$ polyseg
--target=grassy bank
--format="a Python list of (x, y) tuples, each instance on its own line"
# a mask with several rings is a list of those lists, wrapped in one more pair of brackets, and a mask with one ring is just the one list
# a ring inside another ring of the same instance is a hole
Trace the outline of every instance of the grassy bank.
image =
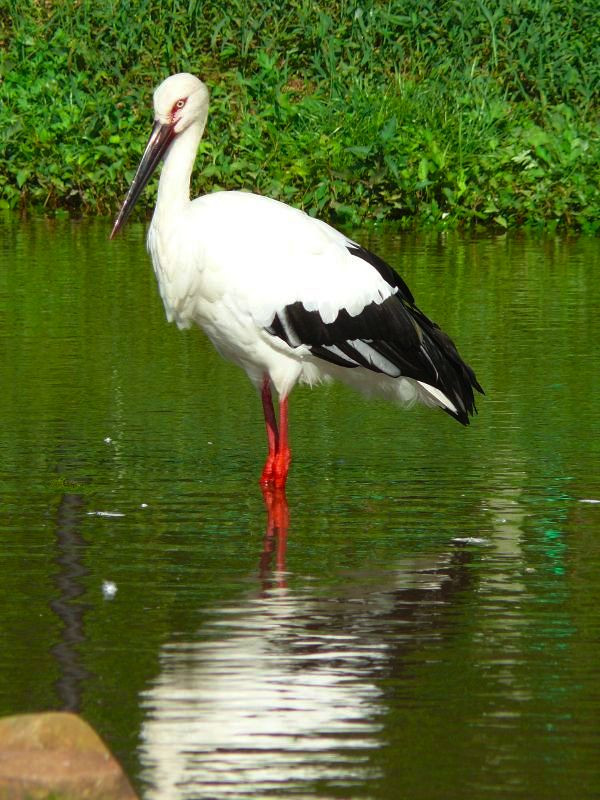
[[(122, 198), (150, 130), (150, 89), (169, 72), (188, 70), (202, 76), (212, 90), (212, 109), (193, 190), (199, 193), (221, 188), (244, 188), (280, 198), (327, 218), (350, 223), (374, 220), (444, 224), (489, 223), (500, 226), (568, 227), (594, 233), (600, 226), (600, 134), (598, 124), (598, 89), (600, 81), (600, 35), (598, 1), (502, 0), (496, 3), (398, 0), (386, 3), (238, 0), (226, 3), (192, 0), (113, 2), (106, 0), (3, 0), (0, 9), (0, 207), (64, 209), (77, 213), (113, 213)], [(152, 191), (144, 197), (150, 207)]]

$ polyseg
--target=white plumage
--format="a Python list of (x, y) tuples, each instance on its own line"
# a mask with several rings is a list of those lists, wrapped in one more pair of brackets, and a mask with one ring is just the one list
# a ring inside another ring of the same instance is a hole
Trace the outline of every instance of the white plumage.
[(176, 259), (173, 246), (165, 245), (160, 216), (156, 213), (149, 230), (148, 243), (168, 319), (185, 328), (195, 323), (204, 329), (219, 352), (245, 368), (251, 380), (259, 387), (267, 371), (278, 394), (288, 394), (298, 380), (316, 381), (315, 359), (291, 329), (287, 331), (294, 348), (266, 331), (278, 311), (299, 300), (307, 311), (318, 311), (324, 324), (334, 323), (341, 307), (354, 317), (370, 302), (380, 303), (396, 292), (371, 266), (348, 251), (349, 240), (334, 229), (291, 207), (274, 200), (243, 192), (218, 192), (194, 200), (177, 220), (168, 241), (176, 241)]
[[(287, 397), (297, 382), (313, 383), (336, 378), (368, 394), (382, 394), (406, 406), (418, 400), (430, 406), (439, 406), (464, 424), (474, 411), (473, 388), (481, 390), (472, 371), (461, 359), (450, 339), (416, 307), (409, 289), (388, 265), (330, 226), (276, 200), (244, 192), (218, 192), (189, 201), (190, 176), (208, 112), (208, 91), (201, 81), (186, 73), (168, 77), (154, 92), (155, 123), (150, 140), (113, 229), (113, 237), (126, 220), (157, 164), (165, 155), (155, 210), (148, 234), (148, 246), (168, 320), (184, 328), (196, 323), (204, 330), (220, 354), (243, 368), (262, 395), (270, 451), (260, 481), (265, 486), (284, 487), (291, 458), (287, 438)], [(271, 400), (271, 386), (279, 393), (280, 418), (278, 427)]]

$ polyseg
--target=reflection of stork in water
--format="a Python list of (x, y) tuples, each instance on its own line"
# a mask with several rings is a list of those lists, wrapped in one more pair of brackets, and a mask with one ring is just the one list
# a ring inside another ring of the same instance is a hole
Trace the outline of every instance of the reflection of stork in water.
[(288, 588), (285, 555), (289, 513), (283, 492), (264, 492), (267, 521), (261, 558), (259, 590), (222, 609), (208, 610), (208, 621), (193, 640), (167, 643), (160, 651), (160, 672), (143, 695), (144, 720), (141, 733), (140, 759), (149, 800), (184, 800), (206, 795), (217, 800), (240, 796), (278, 796), (279, 790), (313, 796), (315, 783), (340, 785), (349, 797), (352, 787), (378, 775), (369, 754), (381, 745), (379, 733), (385, 721), (386, 700), (378, 679), (403, 671), (405, 660), (423, 639), (443, 633), (455, 593), (460, 597), (473, 572), (465, 567), (468, 554), (462, 549), (430, 557), (399, 560), (388, 569), (349, 575), (346, 583), (332, 595), (313, 590), (311, 582), (298, 589)]

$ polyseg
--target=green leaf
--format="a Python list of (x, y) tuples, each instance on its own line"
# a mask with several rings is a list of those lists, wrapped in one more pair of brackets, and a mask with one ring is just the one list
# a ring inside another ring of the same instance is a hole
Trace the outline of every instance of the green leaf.
[(346, 148), (347, 152), (357, 155), (361, 157), (366, 157), (370, 155), (372, 148), (369, 146), (351, 146)]
[(27, 168), (23, 168), (18, 171), (16, 175), (16, 181), (19, 188), (22, 188), (25, 183), (32, 172)]
[(388, 120), (383, 128), (380, 133), (380, 137), (383, 142), (387, 142), (393, 138), (396, 132), (397, 126), (397, 120), (396, 115)]

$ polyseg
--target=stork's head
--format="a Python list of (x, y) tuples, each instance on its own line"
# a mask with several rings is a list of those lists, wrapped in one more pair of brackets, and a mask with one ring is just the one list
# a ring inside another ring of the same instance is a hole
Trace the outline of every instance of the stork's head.
[(155, 122), (173, 128), (175, 134), (179, 134), (194, 122), (205, 122), (208, 106), (208, 91), (206, 87), (200, 80), (190, 73), (180, 73), (171, 76), (164, 80), (155, 90), (153, 100), (154, 104)]
[(195, 124), (203, 131), (208, 110), (209, 94), (207, 88), (198, 78), (188, 73), (179, 73), (166, 78), (154, 91), (154, 126), (149, 140), (131, 185), (113, 227), (111, 238), (113, 238), (129, 217), (136, 202), (162, 158), (175, 138)]

